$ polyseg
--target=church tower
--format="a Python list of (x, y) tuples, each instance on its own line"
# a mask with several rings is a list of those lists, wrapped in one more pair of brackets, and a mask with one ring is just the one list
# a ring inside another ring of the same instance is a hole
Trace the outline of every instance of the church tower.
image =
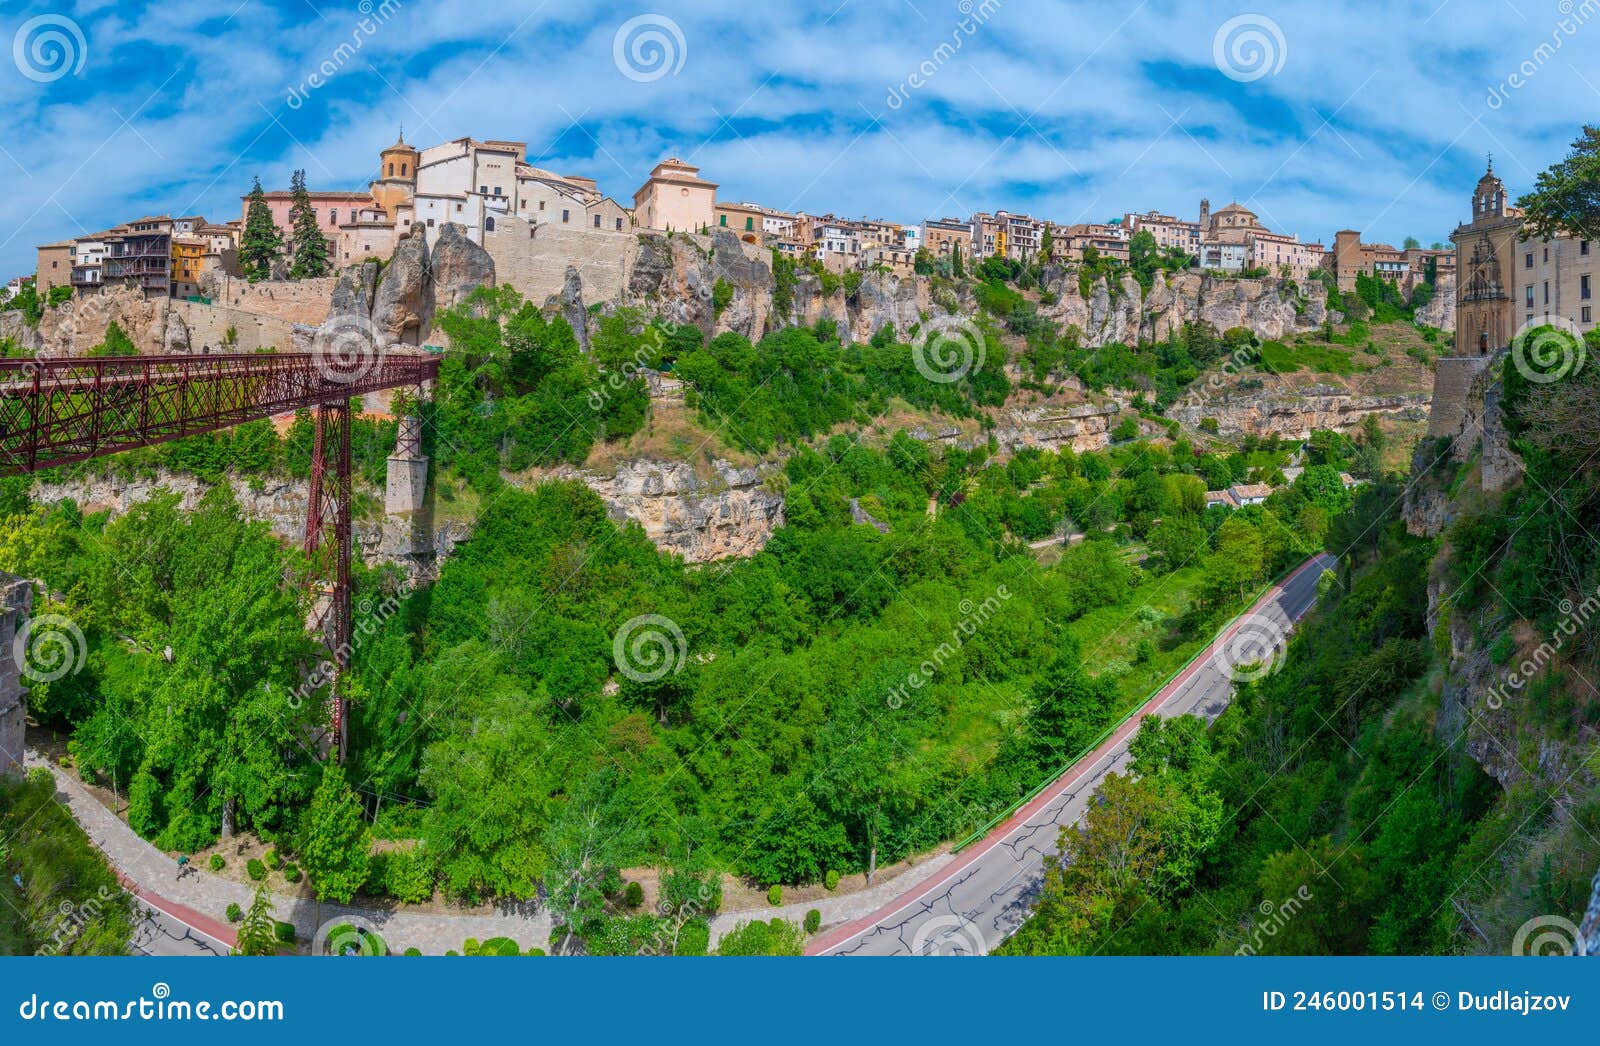
[(405, 142), (402, 129), (397, 142), (381, 152), (378, 178), (370, 183), (369, 189), (376, 204), (383, 207), (391, 222), (395, 219), (397, 208), (412, 205), (416, 189), (419, 151)]
[(1506, 347), (1517, 328), (1514, 257), (1522, 223), (1522, 210), (1509, 204), (1503, 182), (1493, 171), (1491, 158), (1472, 195), (1472, 220), (1456, 228), (1451, 237), (1456, 249), (1457, 291), (1456, 354), (1463, 356), (1486, 356)]

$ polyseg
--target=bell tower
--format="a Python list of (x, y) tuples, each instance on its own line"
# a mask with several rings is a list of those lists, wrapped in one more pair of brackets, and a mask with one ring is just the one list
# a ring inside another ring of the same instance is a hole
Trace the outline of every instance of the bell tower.
[(376, 204), (383, 207), (391, 222), (395, 219), (397, 208), (411, 205), (415, 195), (417, 180), (417, 166), (420, 154), (415, 148), (404, 141), (402, 128), (396, 143), (380, 153), (379, 177), (370, 183), (369, 190)]

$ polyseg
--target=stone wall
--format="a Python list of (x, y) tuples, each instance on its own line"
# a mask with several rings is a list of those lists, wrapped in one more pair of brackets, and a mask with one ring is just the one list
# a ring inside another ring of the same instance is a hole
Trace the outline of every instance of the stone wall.
[[(187, 349), (168, 343), (170, 351), (187, 351), (196, 353), (229, 351), (252, 352), (264, 348), (275, 348), (281, 351), (300, 351), (301, 347), (295, 336), (296, 324), (277, 316), (260, 314), (241, 308), (179, 300), (171, 303), (172, 317), (182, 323), (187, 335)], [(230, 327), (234, 331), (236, 340), (231, 347), (224, 344)], [(168, 329), (173, 330), (173, 319), (168, 319)], [(310, 333), (304, 331), (301, 340)]]
[(496, 231), (484, 235), (483, 244), (495, 262), (496, 283), (513, 285), (528, 300), (540, 302), (563, 291), (568, 266), (578, 270), (585, 298), (591, 302), (620, 300), (639, 247), (639, 237), (632, 232), (610, 232), (603, 230), (585, 230), (545, 224), (534, 226), (516, 217), (496, 217)]
[(329, 313), (332, 293), (337, 280), (334, 276), (294, 281), (264, 281), (253, 284), (242, 278), (217, 275), (207, 277), (202, 288), (215, 306), (224, 306), (258, 316), (280, 320), (289, 325), (300, 324), (314, 327), (324, 323)]
[(1489, 357), (1442, 357), (1435, 361), (1434, 387), (1428, 433), (1430, 437), (1455, 437), (1461, 434), (1471, 414), (1475, 416), (1476, 412), (1469, 412), (1471, 388), (1476, 379), (1487, 367), (1490, 361)]

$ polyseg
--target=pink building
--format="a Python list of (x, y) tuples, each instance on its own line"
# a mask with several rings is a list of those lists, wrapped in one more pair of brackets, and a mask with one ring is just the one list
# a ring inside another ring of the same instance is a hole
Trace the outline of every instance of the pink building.
[[(370, 191), (332, 192), (309, 192), (308, 195), (319, 225), (330, 242), (338, 240), (339, 225), (353, 219), (357, 210), (373, 207), (373, 198)], [(289, 216), (293, 195), (287, 191), (264, 192), (265, 201), (286, 242), (292, 238), (292, 225)], [(242, 216), (247, 222), (249, 207), (249, 196), (242, 197)]]

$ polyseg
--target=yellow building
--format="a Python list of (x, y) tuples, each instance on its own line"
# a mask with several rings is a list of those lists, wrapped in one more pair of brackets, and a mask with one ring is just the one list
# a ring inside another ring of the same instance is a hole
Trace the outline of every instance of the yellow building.
[(205, 268), (208, 244), (206, 239), (199, 237), (173, 237), (171, 241), (172, 271), (171, 295), (176, 298), (197, 296), (200, 292), (199, 287), (200, 278)]

